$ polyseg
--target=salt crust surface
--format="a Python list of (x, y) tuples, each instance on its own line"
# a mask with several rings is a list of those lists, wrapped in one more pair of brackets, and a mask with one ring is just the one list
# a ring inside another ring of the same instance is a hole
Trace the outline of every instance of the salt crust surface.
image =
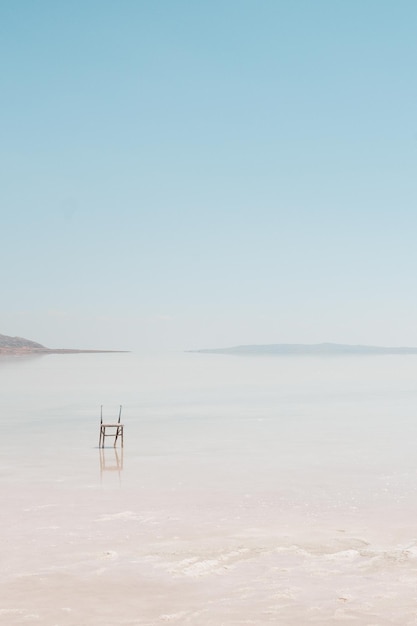
[(398, 517), (392, 516), (389, 525), (379, 525), (371, 509), (364, 515), (355, 511), (333, 512), (322, 507), (301, 516), (297, 507), (287, 509), (271, 500), (269, 507), (260, 507), (256, 496), (249, 506), (245, 497), (225, 502), (219, 495), (208, 497), (206, 509), (199, 493), (158, 494), (121, 489), (102, 487), (93, 497), (83, 489), (71, 490), (71, 498), (57, 489), (14, 490), (14, 506), (2, 521), (2, 555), (0, 624), (38, 623), (47, 626), (133, 624), (155, 625), (164, 623), (201, 625), (236, 624), (335, 624), (347, 622), (358, 624), (415, 624), (417, 619), (415, 583), (417, 571), (417, 543), (414, 528), (405, 526)]
[[(360, 626), (415, 626), (417, 622), (417, 456), (414, 449), (417, 438), (417, 358), (313, 360), (232, 360), (214, 355), (188, 355), (179, 359), (140, 359), (127, 355), (71, 355), (71, 360), (57, 355), (34, 361), (0, 362), (3, 386), (0, 439), (0, 491), (2, 499), (0, 522), (0, 625), (8, 626), (35, 624), (43, 626), (154, 626), (167, 624), (199, 626), (289, 626), (354, 624)], [(97, 409), (100, 402), (116, 405), (115, 397), (126, 403), (126, 444), (123, 456), (111, 448), (98, 452)]]

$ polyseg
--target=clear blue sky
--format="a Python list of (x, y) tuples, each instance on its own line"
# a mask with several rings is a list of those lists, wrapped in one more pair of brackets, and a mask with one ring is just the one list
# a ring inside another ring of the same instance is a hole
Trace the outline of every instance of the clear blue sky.
[(108, 0), (18, 0), (5, 0), (0, 4), (1, 114), (1, 162), (0, 333), (24, 336), (52, 346), (171, 350), (253, 343), (328, 341), (388, 345), (417, 345), (417, 175), (417, 3), (412, 0)]

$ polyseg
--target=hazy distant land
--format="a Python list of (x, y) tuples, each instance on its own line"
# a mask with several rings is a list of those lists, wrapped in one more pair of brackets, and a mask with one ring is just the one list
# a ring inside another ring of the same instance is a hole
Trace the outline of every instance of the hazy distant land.
[(0, 354), (13, 355), (46, 354), (62, 354), (85, 353), (100, 353), (121, 352), (123, 351), (107, 350), (88, 350), (84, 349), (48, 348), (43, 345), (27, 339), (19, 337), (12, 337), (4, 335), (0, 335)]
[(192, 350), (191, 352), (239, 355), (344, 355), (355, 354), (359, 355), (398, 354), (417, 354), (417, 347), (383, 347), (360, 345), (352, 345), (329, 343), (321, 343), (319, 344), (280, 344), (258, 345), (243, 345), (225, 348)]

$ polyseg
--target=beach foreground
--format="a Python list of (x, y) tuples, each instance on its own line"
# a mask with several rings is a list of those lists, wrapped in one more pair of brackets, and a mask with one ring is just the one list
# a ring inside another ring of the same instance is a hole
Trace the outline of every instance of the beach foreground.
[[(148, 358), (131, 355), (59, 355), (24, 361), (2, 360), (0, 367), (6, 389), (2, 447), (0, 480), (3, 505), (1, 521), (0, 623), (7, 625), (37, 623), (45, 626), (191, 624), (195, 625), (316, 624), (405, 625), (417, 623), (415, 580), (417, 571), (417, 462), (415, 457), (417, 390), (412, 376), (417, 357), (373, 357), (367, 360), (271, 359), (252, 360), (209, 355), (186, 355)], [(124, 401), (125, 449), (97, 449), (99, 403), (115, 411), (120, 398)]]

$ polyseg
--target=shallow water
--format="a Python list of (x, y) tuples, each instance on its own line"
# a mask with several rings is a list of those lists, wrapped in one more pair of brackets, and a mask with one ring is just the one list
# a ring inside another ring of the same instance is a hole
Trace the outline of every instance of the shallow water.
[[(417, 569), (417, 356), (342, 357), (242, 357), (202, 354), (143, 356), (131, 354), (76, 354), (0, 359), (1, 408), (0, 484), (3, 506), (0, 521), (0, 625), (37, 623), (45, 626), (191, 624), (201, 626), (253, 624), (337, 624), (349, 620), (357, 624), (417, 624), (415, 584)], [(99, 405), (103, 404), (105, 417), (113, 420), (123, 403), (125, 448), (98, 450)]]

